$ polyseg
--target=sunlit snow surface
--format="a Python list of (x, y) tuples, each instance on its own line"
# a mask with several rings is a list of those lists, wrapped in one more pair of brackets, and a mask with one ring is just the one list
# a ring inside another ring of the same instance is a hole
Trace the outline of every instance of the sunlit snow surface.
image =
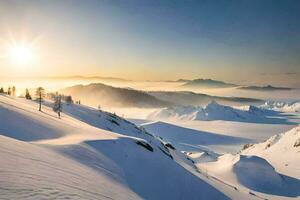
[(186, 199), (207, 199), (227, 199), (226, 195), (221, 192), (216, 188), (191, 173), (173, 160), (169, 149), (160, 141), (131, 123), (110, 113), (102, 112), (83, 106), (73, 105), (64, 105), (64, 109), (69, 114), (63, 114), (61, 120), (57, 116), (50, 107), (44, 106), (50, 103), (45, 102), (41, 112), (37, 111), (38, 105), (32, 101), (0, 95), (0, 131), (1, 135), (0, 140), (1, 145), (0, 154), (0, 199)]
[[(43, 112), (37, 111), (37, 103), (20, 98), (16, 98), (0, 95), (0, 141), (1, 145), (0, 154), (0, 199), (184, 199), (278, 199), (299, 198), (299, 165), (300, 159), (298, 117), (297, 113), (282, 113), (278, 116), (274, 116), (272, 112), (262, 117), (261, 109), (251, 108), (231, 108), (225, 107), (229, 112), (246, 113), (250, 116), (257, 115), (259, 119), (273, 117), (275, 122), (267, 120), (260, 124), (250, 120), (227, 120), (229, 118), (204, 120), (186, 119), (168, 119), (160, 122), (156, 120), (134, 119), (127, 121), (113, 114), (80, 105), (63, 105), (64, 112), (60, 120), (52, 110), (50, 102), (44, 102)], [(218, 110), (224, 108), (214, 103)], [(249, 143), (244, 150), (240, 151), (244, 145)]]

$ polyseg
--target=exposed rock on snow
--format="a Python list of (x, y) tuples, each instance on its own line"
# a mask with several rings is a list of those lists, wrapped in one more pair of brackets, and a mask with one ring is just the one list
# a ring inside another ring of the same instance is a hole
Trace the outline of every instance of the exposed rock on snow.
[(300, 138), (298, 139), (297, 139), (294, 145), (294, 147), (299, 147), (300, 145)]
[(205, 152), (190, 153), (186, 154), (190, 157), (188, 158), (192, 158), (192, 160), (196, 163), (201, 163), (212, 162), (217, 161), (217, 160), (219, 156), (220, 155), (213, 152), (207, 151), (203, 151)]

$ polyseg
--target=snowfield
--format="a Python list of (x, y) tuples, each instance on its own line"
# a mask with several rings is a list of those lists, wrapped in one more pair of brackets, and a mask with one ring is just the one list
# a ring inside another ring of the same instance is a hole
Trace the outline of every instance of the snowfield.
[[(222, 135), (211, 132), (192, 129), (179, 126), (170, 123), (162, 122), (151, 122), (142, 124), (142, 127), (152, 134), (163, 139), (164, 140), (173, 144), (177, 149), (181, 151), (194, 152), (201, 152), (205, 151), (206, 152), (213, 149), (215, 150), (220, 148), (215, 148), (215, 145), (223, 146), (232, 147), (233, 151), (237, 148), (238, 149), (246, 143), (250, 143), (254, 141), (245, 138)], [(222, 149), (219, 150), (222, 152)]]
[(208, 199), (228, 199), (228, 197), (207, 181), (196, 176), (174, 161), (169, 149), (163, 142), (131, 123), (110, 113), (100, 112), (83, 106), (73, 105), (64, 105), (67, 114), (63, 114), (60, 120), (45, 101), (42, 112), (37, 111), (37, 104), (33, 101), (0, 95), (0, 130), (1, 136), (0, 141), (1, 145), (0, 154), (0, 199), (7, 199)]

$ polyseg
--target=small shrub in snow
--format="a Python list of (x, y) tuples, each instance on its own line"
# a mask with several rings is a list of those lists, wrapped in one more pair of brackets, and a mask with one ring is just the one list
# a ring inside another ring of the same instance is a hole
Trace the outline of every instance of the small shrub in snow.
[(175, 150), (175, 148), (172, 144), (168, 143), (166, 143), (165, 146), (172, 149), (173, 150)]
[(116, 121), (112, 119), (110, 121), (115, 124), (119, 126), (121, 125)]
[(39, 103), (39, 111), (42, 111), (42, 107), (41, 109), (42, 105), (42, 102), (45, 96), (45, 89), (43, 87), (39, 87), (36, 89), (36, 93), (35, 96), (36, 94), (36, 99)]
[(30, 94), (28, 89), (26, 89), (25, 92), (25, 98), (29, 100), (33, 99), (32, 98)]
[(191, 158), (187, 157), (186, 156), (187, 160), (188, 160), (194, 164), (195, 163)]
[(60, 118), (60, 114), (62, 111), (62, 110), (61, 95), (57, 94), (56, 95), (53, 106), (53, 111), (57, 113), (59, 118)]
[(168, 149), (167, 150), (167, 151), (164, 150), (160, 147), (158, 148), (166, 155), (172, 159), (173, 159), (173, 157), (168, 151), (167, 153)]
[(136, 145), (137, 144), (143, 147), (152, 152), (153, 152), (153, 148), (147, 143), (143, 141), (136, 141)]
[(243, 146), (243, 150), (244, 150), (254, 145), (252, 144), (246, 144)]
[(300, 138), (299, 139), (298, 138), (294, 144), (294, 147), (299, 147), (300, 145)]
[(148, 136), (154, 137), (152, 134), (146, 131), (144, 132), (146, 135), (150, 135)]

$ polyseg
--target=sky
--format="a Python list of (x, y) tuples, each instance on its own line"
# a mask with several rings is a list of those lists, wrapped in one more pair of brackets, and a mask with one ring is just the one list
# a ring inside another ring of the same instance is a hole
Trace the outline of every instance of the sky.
[[(300, 74), (300, 1), (292, 0), (173, 0), (152, 1), (146, 0), (100, 0), (96, 1), (89, 0), (81, 1), (73, 0), (31, 1), (1, 0), (0, 5), (0, 63), (1, 77), (64, 76), (80, 75), (85, 76), (102, 76), (117, 77), (134, 80), (175, 80), (181, 78), (189, 79), (200, 78), (210, 78), (239, 83), (265, 84), (269, 82), (284, 85), (300, 84), (297, 78)], [(31, 60), (27, 63), (14, 63), (15, 56), (9, 56), (9, 46), (13, 43), (18, 46), (22, 45), (30, 46)]]

